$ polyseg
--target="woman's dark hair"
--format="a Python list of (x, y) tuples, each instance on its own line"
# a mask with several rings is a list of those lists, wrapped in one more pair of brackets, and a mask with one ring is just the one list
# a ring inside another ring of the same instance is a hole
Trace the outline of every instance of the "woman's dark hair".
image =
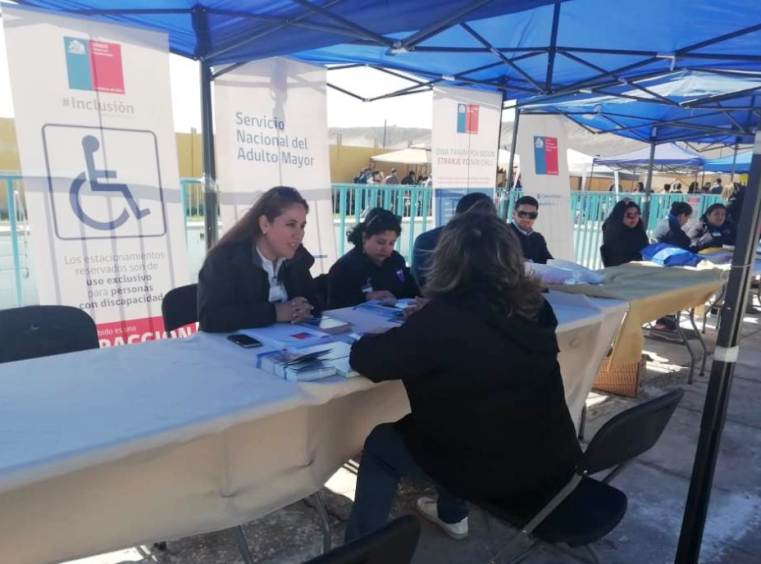
[(263, 193), (252, 206), (225, 234), (210, 250), (209, 255), (224, 246), (247, 240), (255, 241), (262, 234), (259, 224), (260, 217), (264, 216), (271, 222), (281, 215), (288, 208), (294, 205), (302, 205), (308, 213), (309, 207), (306, 201), (295, 188), (284, 186), (276, 186)]
[(444, 228), (432, 256), (429, 275), (424, 292), (427, 297), (443, 297), (453, 295), (477, 294), (484, 297), (500, 311), (508, 315), (517, 315), (530, 319), (534, 318), (543, 305), (541, 283), (526, 272), (520, 243), (507, 223), (494, 214), (473, 212), (454, 216)]
[[(641, 215), (641, 211), (639, 205), (635, 202), (626, 198), (616, 203), (611, 212), (604, 222), (602, 229), (605, 230), (610, 225), (623, 225), (623, 220), (627, 210), (634, 207)], [(641, 228), (643, 225), (641, 217), (636, 228)]]
[(687, 202), (682, 201), (672, 203), (670, 210), (670, 214), (676, 217), (682, 214), (687, 214), (689, 217), (692, 213), (692, 207)]
[(711, 213), (717, 209), (723, 209), (727, 212), (727, 207), (721, 203), (715, 203), (708, 207), (701, 217), (701, 222), (708, 224), (708, 217)]
[(363, 243), (363, 236), (369, 237), (387, 231), (394, 231), (398, 237), (401, 233), (401, 222), (400, 218), (384, 208), (373, 208), (367, 214), (364, 220), (353, 228), (348, 236), (348, 241), (357, 247), (361, 247)]

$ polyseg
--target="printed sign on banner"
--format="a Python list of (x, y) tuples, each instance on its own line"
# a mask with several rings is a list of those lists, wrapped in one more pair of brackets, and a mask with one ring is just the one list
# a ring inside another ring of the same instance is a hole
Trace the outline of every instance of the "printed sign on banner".
[(518, 133), (517, 153), (521, 155), (521, 182), (524, 194), (534, 196), (539, 201), (539, 216), (534, 226), (535, 230), (542, 233), (547, 241), (549, 250), (555, 258), (575, 261), (570, 202), (570, 183), (567, 162), (567, 145), (564, 124), (558, 116), (521, 114)]
[(101, 346), (165, 338), (160, 304), (165, 292), (188, 282), (185, 236), (171, 107), (167, 38), (165, 34), (53, 15), (28, 9), (4, 6), (3, 12), (17, 135), (34, 251), (39, 303), (72, 305), (84, 310), (96, 320)]
[(224, 229), (229, 228), (245, 213), (262, 193), (273, 186), (283, 185), (297, 188), (310, 205), (303, 245), (316, 257), (313, 274), (326, 273), (336, 258), (336, 252), (330, 177), (326, 95), (326, 69), (283, 58), (273, 58), (250, 63), (220, 77), (214, 83), (215, 140), (217, 180), (220, 191), (221, 217)]
[(434, 191), (434, 216), (436, 225), (444, 225), (454, 213), (458, 200), (468, 192), (480, 191), (493, 196), (496, 183), (497, 153), (501, 115), (502, 94), (457, 88), (438, 87), (434, 89), (432, 143), (432, 171)]

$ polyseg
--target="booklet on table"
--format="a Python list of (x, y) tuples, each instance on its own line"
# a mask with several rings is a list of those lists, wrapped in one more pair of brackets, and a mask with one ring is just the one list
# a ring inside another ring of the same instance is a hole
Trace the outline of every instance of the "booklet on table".
[(349, 365), (350, 344), (342, 342), (334, 342), (295, 351), (283, 350), (265, 351), (257, 355), (257, 367), (291, 381), (308, 381), (317, 380), (336, 375), (343, 377), (350, 377), (358, 375)]

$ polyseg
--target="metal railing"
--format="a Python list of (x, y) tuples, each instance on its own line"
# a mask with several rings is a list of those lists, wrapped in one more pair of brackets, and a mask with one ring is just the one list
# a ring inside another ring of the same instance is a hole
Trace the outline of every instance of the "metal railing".
[[(397, 250), (410, 262), (415, 237), (433, 226), (432, 208), (433, 188), (414, 185), (378, 185), (337, 183), (332, 185), (333, 222), (338, 256), (348, 251), (347, 233), (361, 218), (363, 212), (374, 207), (383, 207), (402, 217), (403, 225), (402, 235), (397, 242)], [(23, 288), (34, 288), (32, 277), (28, 235), (29, 231), (22, 178), (18, 173), (0, 173), (0, 308), (32, 302), (35, 292)], [(602, 243), (602, 224), (618, 200), (625, 198), (632, 199), (642, 206), (643, 193), (571, 192), (571, 213), (576, 261), (590, 268), (601, 268), (599, 249)], [(666, 215), (672, 203), (676, 201), (688, 201), (694, 208), (693, 218), (699, 217), (710, 204), (722, 201), (720, 195), (676, 194), (652, 194), (647, 232), (651, 235), (658, 221)], [(182, 178), (180, 189), (185, 216), (186, 234), (193, 230), (202, 233), (204, 212), (203, 186), (200, 179)], [(507, 218), (511, 216), (516, 199), (523, 194), (519, 191), (497, 193), (500, 216)], [(190, 248), (205, 244), (201, 236), (186, 237), (189, 246), (189, 254), (197, 262), (203, 260), (204, 248)], [(201, 264), (191, 264), (191, 271), (196, 273)]]

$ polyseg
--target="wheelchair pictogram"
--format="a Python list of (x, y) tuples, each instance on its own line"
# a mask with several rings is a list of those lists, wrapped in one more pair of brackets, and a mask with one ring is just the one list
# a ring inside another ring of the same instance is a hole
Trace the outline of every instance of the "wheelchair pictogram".
[(110, 221), (101, 221), (92, 217), (86, 213), (82, 206), (80, 198), (80, 192), (85, 183), (89, 182), (91, 190), (95, 192), (120, 192), (125, 199), (127, 206), (134, 216), (139, 220), (151, 214), (151, 209), (141, 209), (127, 184), (117, 183), (102, 183), (97, 180), (101, 178), (110, 179), (117, 179), (117, 171), (105, 169), (97, 169), (95, 165), (95, 154), (100, 150), (100, 143), (97, 138), (91, 135), (85, 135), (81, 142), (84, 154), (87, 170), (79, 174), (70, 186), (69, 197), (71, 206), (74, 212), (83, 223), (95, 229), (102, 230), (112, 230), (118, 228), (129, 219), (130, 214), (126, 208), (122, 208), (121, 213), (114, 219)]

